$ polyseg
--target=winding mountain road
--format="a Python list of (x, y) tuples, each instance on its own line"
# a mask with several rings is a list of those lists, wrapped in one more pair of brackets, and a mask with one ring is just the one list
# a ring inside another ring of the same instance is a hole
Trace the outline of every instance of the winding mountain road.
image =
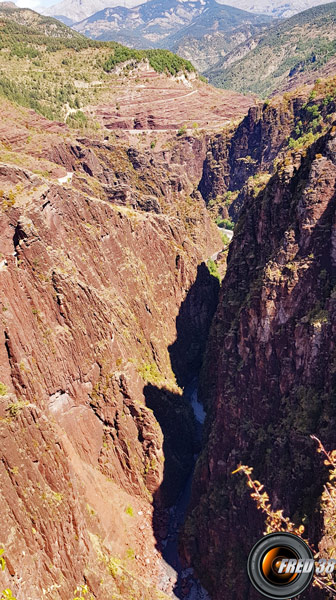
[[(228, 229), (224, 229), (219, 227), (220, 232), (225, 234), (229, 239), (230, 243), (233, 237), (233, 231)], [(213, 254), (210, 258), (212, 260), (216, 261), (219, 255), (223, 250), (226, 246), (224, 248)]]
[[(154, 100), (147, 100), (141, 101), (141, 105), (145, 105), (147, 104), (151, 105), (163, 102), (167, 103), (170, 102), (174, 102), (182, 100), (194, 94), (198, 94), (198, 90), (194, 90), (192, 91), (182, 95), (174, 95), (170, 97), (161, 98)], [(120, 110), (136, 105), (139, 105), (139, 102), (132, 102), (132, 101), (125, 104), (120, 104)]]

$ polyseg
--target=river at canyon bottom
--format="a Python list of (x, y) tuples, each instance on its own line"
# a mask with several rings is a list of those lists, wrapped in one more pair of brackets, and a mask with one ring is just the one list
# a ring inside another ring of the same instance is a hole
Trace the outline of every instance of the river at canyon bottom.
[[(202, 586), (196, 577), (192, 568), (184, 569), (179, 558), (178, 545), (178, 541), (179, 533), (184, 523), (191, 495), (191, 489), (194, 469), (193, 469), (179, 498), (176, 504), (169, 509), (168, 521), (167, 536), (161, 543), (163, 560), (163, 571), (161, 583), (161, 589), (172, 598), (178, 600), (211, 600), (210, 596)], [(197, 428), (197, 435), (200, 442), (202, 435), (203, 426), (205, 419), (205, 412), (203, 406), (198, 400), (198, 380), (196, 377), (184, 390), (184, 395), (190, 402), (194, 412)], [(197, 454), (194, 458), (196, 465)]]

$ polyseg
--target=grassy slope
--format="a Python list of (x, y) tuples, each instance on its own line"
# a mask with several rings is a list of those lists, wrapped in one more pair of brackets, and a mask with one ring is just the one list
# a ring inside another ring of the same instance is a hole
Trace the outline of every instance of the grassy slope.
[(234, 89), (241, 92), (253, 92), (266, 97), (287, 83), (288, 78), (300, 71), (316, 70), (316, 77), (318, 77), (318, 69), (336, 54), (336, 2), (305, 11), (279, 24), (262, 37), (256, 48), (250, 52), (243, 58), (235, 63), (231, 67), (225, 68), (225, 62), (215, 67), (208, 73), (211, 83), (229, 89)]
[(136, 63), (147, 58), (155, 71), (175, 74), (179, 71), (189, 72), (195, 70), (190, 63), (167, 51), (158, 50), (146, 51), (133, 51), (114, 42), (99, 42), (88, 39), (52, 18), (41, 16), (31, 10), (2, 7), (0, 3), (0, 93), (12, 101), (35, 110), (50, 119), (64, 120), (68, 112), (78, 110), (82, 106), (94, 101), (102, 101), (111, 95), (111, 88), (116, 77), (114, 73), (110, 73), (115, 66), (127, 60)]

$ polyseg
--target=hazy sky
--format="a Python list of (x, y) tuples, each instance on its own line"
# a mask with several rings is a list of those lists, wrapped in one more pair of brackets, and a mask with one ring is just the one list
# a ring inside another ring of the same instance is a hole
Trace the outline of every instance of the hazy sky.
[[(247, 10), (262, 12), (271, 14), (274, 8), (279, 8), (283, 9), (283, 16), (288, 16), (298, 11), (304, 10), (315, 5), (332, 2), (334, 0), (218, 0), (216, 1), (222, 4), (226, 4)], [(60, 2), (62, 0), (11, 0), (15, 2), (18, 7), (26, 7), (34, 9), (51, 6)], [(124, 0), (117, 1), (113, 0), (110, 5), (114, 6), (117, 4), (124, 5)], [(146, 0), (137, 0), (132, 2), (132, 5), (139, 4)], [(290, 10), (288, 15), (286, 13), (286, 8)], [(108, 7), (109, 1), (107, 0), (106, 5)], [(0, 0), (0, 2), (7, 1), (5, 0)]]
[[(49, 6), (56, 3), (58, 1), (56, 0), (15, 0), (15, 4), (19, 7), (26, 7), (34, 9), (40, 6)], [(0, 2), (5, 1), (7, 0), (0, 0)]]

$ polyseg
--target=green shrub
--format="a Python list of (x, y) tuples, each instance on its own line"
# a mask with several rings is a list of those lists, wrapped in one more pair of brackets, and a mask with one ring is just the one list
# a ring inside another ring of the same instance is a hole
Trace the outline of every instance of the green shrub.
[(227, 191), (224, 197), (225, 206), (229, 207), (232, 202), (232, 198), (233, 194), (231, 191)]
[(216, 222), (217, 226), (221, 228), (226, 229), (233, 231), (235, 226), (235, 225), (231, 219), (230, 218), (224, 219), (220, 217), (219, 216), (216, 220)]
[(114, 48), (113, 53), (105, 62), (103, 67), (106, 72), (113, 70), (116, 66), (125, 62), (132, 61), (129, 67), (135, 66), (140, 62), (147, 59), (151, 67), (159, 73), (166, 72), (172, 75), (176, 75), (180, 72), (191, 72), (196, 70), (190, 62), (167, 50), (158, 49), (144, 50), (138, 50), (126, 47), (114, 42)]
[(320, 116), (320, 113), (319, 108), (317, 104), (313, 104), (315, 105), (308, 106), (306, 107), (306, 111), (311, 118), (314, 119)]
[(328, 322), (328, 311), (326, 310), (313, 310), (309, 315), (309, 323), (313, 325), (320, 325)]
[(288, 141), (288, 145), (290, 149), (297, 149), (302, 148), (308, 145), (310, 145), (314, 142), (316, 138), (311, 130), (308, 133), (302, 136), (297, 139), (290, 137)]
[(229, 237), (224, 233), (221, 233), (221, 238), (224, 245), (225, 246), (229, 245), (230, 241), (231, 241)]
[(134, 516), (134, 512), (133, 508), (129, 505), (128, 505), (125, 510), (126, 514), (127, 514), (132, 517)]
[(159, 370), (155, 362), (149, 363), (145, 363), (144, 361), (138, 369), (139, 374), (146, 383), (151, 383), (156, 384), (160, 382), (161, 378), (161, 376)]
[(12, 56), (16, 56), (19, 58), (23, 58), (27, 57), (31, 59), (38, 57), (40, 54), (34, 47), (21, 43), (16, 43), (12, 46), (10, 54)]
[(75, 596), (73, 599), (74, 600), (93, 600), (94, 597), (91, 593), (89, 597), (88, 598), (89, 589), (87, 585), (79, 585), (74, 592)]
[(178, 130), (177, 135), (179, 137), (181, 137), (186, 134), (187, 130), (187, 129), (186, 125), (184, 125)]
[(215, 262), (213, 259), (209, 259), (207, 263), (207, 266), (209, 271), (211, 275), (221, 281), (221, 280), (216, 263)]
[(0, 382), (0, 396), (5, 396), (7, 393), (8, 389), (6, 385), (4, 383)]
[(116, 578), (121, 576), (122, 571), (121, 564), (121, 560), (117, 558), (111, 557), (109, 560), (108, 565), (108, 569), (111, 575), (116, 579)]
[(74, 113), (70, 114), (67, 119), (67, 123), (70, 127), (77, 128), (83, 128), (87, 125), (88, 121), (88, 120), (87, 116), (81, 111), (79, 110)]
[(190, 62), (169, 51), (160, 49), (152, 49), (145, 52), (151, 66), (155, 71), (160, 72), (167, 72), (172, 75), (176, 75), (180, 72), (193, 72), (196, 70)]
[(13, 595), (11, 590), (7, 588), (8, 589), (3, 590), (1, 596), (1, 600), (16, 600), (14, 596)]
[(28, 401), (18, 400), (20, 401), (14, 402), (9, 404), (7, 410), (12, 418), (14, 418), (22, 411), (24, 407), (26, 407), (29, 403)]
[[(7, 588), (1, 592), (1, 598), (0, 600), (16, 600), (16, 599), (13, 595), (11, 589)], [(3, 547), (0, 550), (0, 567), (2, 571), (4, 571), (6, 567), (6, 562), (4, 556), (3, 558), (4, 551)]]
[(6, 566), (6, 562), (3, 556), (4, 552), (4, 550), (2, 547), (0, 550), (0, 567), (2, 571), (4, 571)]
[(135, 552), (133, 548), (128, 548), (126, 553), (127, 557), (128, 558), (134, 560), (135, 558)]

